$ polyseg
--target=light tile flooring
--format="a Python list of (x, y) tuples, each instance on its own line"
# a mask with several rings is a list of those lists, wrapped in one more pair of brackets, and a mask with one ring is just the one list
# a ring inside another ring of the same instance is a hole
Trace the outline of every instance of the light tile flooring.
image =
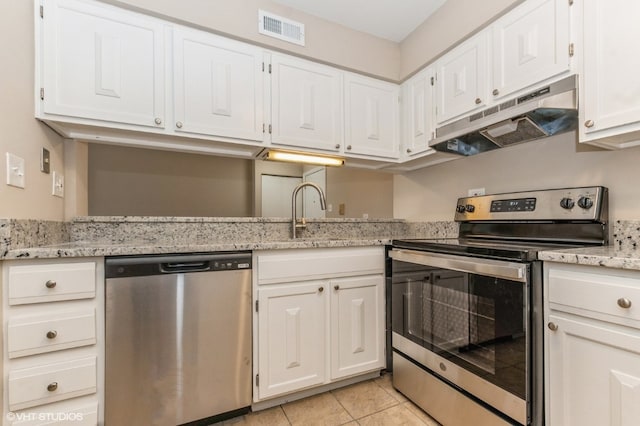
[(341, 425), (386, 426), (398, 425), (437, 426), (439, 424), (392, 387), (390, 374), (386, 374), (378, 378), (296, 401), (222, 422), (216, 425), (235, 426), (245, 425), (258, 426), (295, 426), (299, 425), (310, 426), (314, 425), (335, 426)]

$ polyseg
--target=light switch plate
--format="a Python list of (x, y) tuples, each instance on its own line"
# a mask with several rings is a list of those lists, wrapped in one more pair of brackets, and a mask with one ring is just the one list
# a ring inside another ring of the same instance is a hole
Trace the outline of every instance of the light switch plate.
[(50, 173), (50, 152), (47, 148), (42, 148), (41, 155), (41, 159), (40, 168), (41, 172), (48, 174)]
[(6, 160), (7, 178), (6, 183), (8, 185), (20, 188), (25, 188), (25, 160), (22, 158), (10, 153), (6, 153)]
[(52, 184), (53, 182), (52, 191), (52, 195), (58, 197), (63, 198), (64, 196), (64, 176), (54, 170), (52, 174)]

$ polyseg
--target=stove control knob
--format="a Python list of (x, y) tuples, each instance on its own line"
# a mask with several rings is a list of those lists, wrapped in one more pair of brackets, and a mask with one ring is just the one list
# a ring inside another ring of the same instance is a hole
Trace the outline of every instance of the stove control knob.
[(573, 200), (571, 198), (567, 198), (565, 197), (560, 201), (560, 205), (563, 209), (567, 209), (568, 210), (573, 208), (575, 204)]
[(475, 211), (475, 207), (473, 205), (469, 204), (468, 203), (465, 207), (466, 211), (470, 213), (473, 213)]
[(466, 210), (465, 206), (463, 205), (457, 205), (456, 210), (459, 213), (464, 213)]
[(578, 206), (582, 208), (583, 209), (588, 209), (592, 207), (593, 205), (593, 201), (588, 197), (580, 197), (578, 201), (577, 202)]

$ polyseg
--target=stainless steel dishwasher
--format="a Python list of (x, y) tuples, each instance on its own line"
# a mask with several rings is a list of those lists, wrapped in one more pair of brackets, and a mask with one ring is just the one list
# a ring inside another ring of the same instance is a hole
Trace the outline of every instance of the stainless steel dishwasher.
[(207, 419), (236, 415), (248, 410), (251, 400), (251, 252), (234, 252), (230, 253), (163, 256), (120, 257), (106, 258), (106, 371), (105, 422), (107, 426), (132, 425), (163, 425), (172, 426)]

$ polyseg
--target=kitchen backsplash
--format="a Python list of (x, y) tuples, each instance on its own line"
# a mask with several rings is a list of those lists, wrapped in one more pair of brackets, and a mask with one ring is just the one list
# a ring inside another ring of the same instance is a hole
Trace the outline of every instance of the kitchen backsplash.
[(14, 249), (52, 245), (69, 242), (70, 240), (70, 231), (71, 224), (66, 222), (39, 220), (0, 219), (0, 254), (4, 254), (7, 250)]
[[(117, 217), (80, 217), (68, 222), (34, 220), (0, 219), (0, 256), (12, 249), (47, 246), (71, 242), (132, 243), (157, 243), (181, 245), (197, 243), (256, 242), (281, 241), (290, 239), (291, 222), (283, 218), (219, 218), (159, 217)], [(449, 238), (458, 236), (458, 223), (450, 221), (426, 222), (414, 222), (397, 219), (307, 219), (307, 228), (299, 233), (300, 238), (315, 239), (419, 238)], [(619, 220), (611, 223), (611, 244), (624, 249), (635, 249), (640, 243), (640, 220)]]

